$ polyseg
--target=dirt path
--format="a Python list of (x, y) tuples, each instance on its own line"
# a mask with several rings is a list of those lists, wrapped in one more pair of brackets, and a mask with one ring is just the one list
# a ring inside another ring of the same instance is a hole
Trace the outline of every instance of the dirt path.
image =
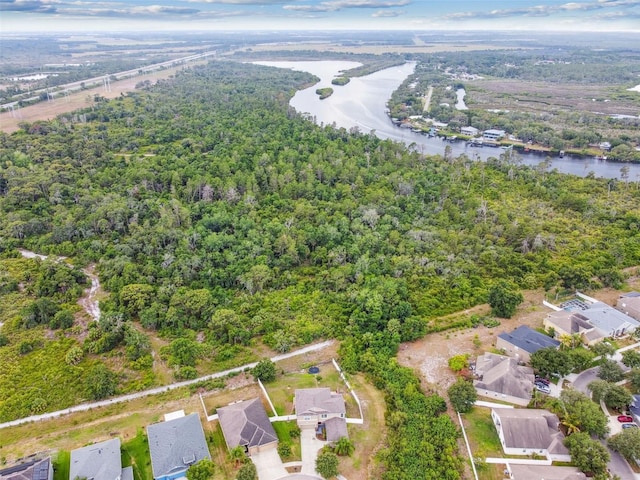
[[(99, 298), (103, 297), (104, 293), (98, 277), (95, 273), (95, 264), (91, 264), (86, 268), (82, 269), (83, 273), (88, 276), (91, 282), (91, 286), (84, 291), (84, 295), (78, 301), (78, 303), (93, 320), (99, 320), (100, 316)], [(24, 249), (17, 249), (24, 258), (37, 258), (44, 260), (48, 258), (48, 256), (40, 254)], [(55, 261), (58, 262), (64, 262), (68, 257), (58, 256)]]
[(424, 102), (423, 111), (427, 113), (430, 109), (430, 105), (432, 97), (433, 91), (433, 87), (429, 85), (428, 91), (425, 97)]

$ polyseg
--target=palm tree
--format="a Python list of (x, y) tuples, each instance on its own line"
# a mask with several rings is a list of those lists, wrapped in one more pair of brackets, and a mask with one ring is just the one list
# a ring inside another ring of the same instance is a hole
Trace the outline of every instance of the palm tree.
[(335, 453), (340, 456), (349, 456), (353, 454), (355, 447), (351, 441), (346, 437), (341, 437), (336, 443), (334, 447)]
[(246, 458), (244, 447), (240, 446), (235, 447), (229, 451), (229, 458), (234, 462), (236, 467), (245, 462)]

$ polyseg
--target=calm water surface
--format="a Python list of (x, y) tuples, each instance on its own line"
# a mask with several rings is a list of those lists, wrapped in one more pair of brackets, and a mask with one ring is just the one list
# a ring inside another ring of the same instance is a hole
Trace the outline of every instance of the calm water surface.
[[(379, 71), (367, 76), (353, 78), (346, 86), (334, 86), (330, 81), (342, 71), (359, 66), (359, 63), (344, 61), (304, 61), (302, 62), (256, 62), (257, 64), (309, 72), (320, 78), (319, 82), (311, 87), (297, 92), (290, 103), (298, 112), (307, 115), (320, 125), (333, 125), (339, 128), (356, 128), (365, 133), (373, 131), (378, 137), (402, 142), (425, 154), (444, 154), (445, 146), (450, 146), (454, 155), (466, 154), (470, 159), (485, 160), (491, 157), (498, 157), (504, 151), (498, 148), (467, 146), (465, 142), (448, 143), (438, 138), (431, 138), (394, 125), (387, 114), (386, 104), (392, 93), (414, 70), (415, 66), (413, 62)], [(550, 169), (556, 169), (561, 172), (584, 176), (593, 171), (597, 177), (620, 178), (622, 166), (629, 166), (629, 180), (640, 181), (640, 165), (597, 160), (593, 158), (580, 158), (567, 155), (563, 158), (552, 156)], [(546, 159), (546, 154), (523, 153), (519, 155), (524, 165), (536, 166)], [(334, 91), (333, 95), (321, 101), (314, 90), (330, 86)]]

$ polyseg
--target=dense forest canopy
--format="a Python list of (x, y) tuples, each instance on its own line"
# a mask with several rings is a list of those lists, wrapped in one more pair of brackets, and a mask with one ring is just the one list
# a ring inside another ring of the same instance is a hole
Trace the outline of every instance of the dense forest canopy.
[[(76, 266), (95, 263), (109, 298), (102, 303), (103, 320), (80, 335), (72, 330), (57, 338), (56, 356), (66, 356), (58, 374), (71, 383), (101, 355), (121, 347), (132, 370), (149, 370), (149, 346), (141, 330), (158, 330), (171, 342), (162, 353), (180, 378), (191, 378), (205, 361), (209, 366), (227, 360), (258, 340), (281, 352), (324, 336), (342, 338), (341, 357), (346, 371), (364, 370), (387, 395), (391, 436), (383, 457), (389, 478), (459, 478), (460, 464), (455, 454), (455, 428), (446, 415), (444, 401), (435, 395), (425, 397), (415, 376), (393, 361), (399, 344), (440, 328), (432, 319), (485, 301), (489, 287), (499, 279), (508, 279), (522, 288), (585, 288), (622, 283), (622, 268), (640, 264), (640, 191), (635, 184), (592, 178), (579, 178), (519, 165), (517, 156), (508, 152), (484, 164), (461, 158), (428, 157), (374, 136), (315, 126), (287, 107), (294, 90), (314, 80), (309, 74), (229, 62), (216, 62), (188, 70), (156, 85), (51, 121), (24, 124), (18, 133), (0, 136), (0, 250), (7, 261), (17, 262), (17, 247), (72, 258)], [(32, 341), (31, 350), (19, 351), (24, 332), (67, 327), (68, 312), (51, 324), (60, 310), (72, 310), (67, 292), (77, 292), (87, 279), (66, 265), (44, 262), (23, 278), (30, 296), (19, 309), (11, 307), (0, 362), (19, 362), (47, 351), (47, 340)], [(17, 372), (0, 370), (0, 420), (31, 414), (36, 408), (9, 393)], [(40, 411), (68, 405), (82, 398), (94, 398), (114, 393), (118, 379), (94, 365), (92, 373), (104, 387), (36, 406)], [(127, 384), (128, 373), (120, 375), (120, 392), (158, 383), (151, 374)], [(7, 276), (5, 294), (16, 296), (19, 286)]]

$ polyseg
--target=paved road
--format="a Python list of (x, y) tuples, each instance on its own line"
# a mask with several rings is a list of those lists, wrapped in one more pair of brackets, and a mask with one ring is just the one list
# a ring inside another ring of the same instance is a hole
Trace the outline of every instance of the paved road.
[[(124, 402), (169, 391), (201, 382), (207, 380), (226, 376), (231, 373), (240, 372), (255, 366), (258, 362), (254, 362), (242, 366), (204, 376), (196, 379), (179, 382), (135, 393), (96, 402), (82, 404), (58, 411), (32, 416), (11, 421), (0, 424), (0, 429), (32, 422), (40, 421), (54, 418), (71, 413), (85, 411), (95, 408)], [(321, 350), (333, 344), (334, 340), (329, 340), (324, 342), (308, 346), (288, 353), (275, 356), (270, 359), (275, 362), (307, 353), (315, 351)]]
[(600, 367), (595, 367), (586, 370), (580, 373), (573, 382), (573, 388), (589, 396), (590, 394), (587, 387), (591, 382), (598, 379), (597, 375)]
[[(638, 477), (636, 476), (625, 459), (616, 452), (607, 447), (606, 440), (600, 440), (603, 445), (608, 448), (611, 457), (608, 467), (612, 473), (616, 474), (623, 480), (637, 480)], [(577, 376), (573, 382), (573, 388), (582, 392), (589, 396), (590, 396), (587, 386), (593, 381), (598, 379), (597, 375), (600, 367), (595, 367), (584, 371)], [(622, 357), (618, 354), (612, 358), (618, 360)]]

